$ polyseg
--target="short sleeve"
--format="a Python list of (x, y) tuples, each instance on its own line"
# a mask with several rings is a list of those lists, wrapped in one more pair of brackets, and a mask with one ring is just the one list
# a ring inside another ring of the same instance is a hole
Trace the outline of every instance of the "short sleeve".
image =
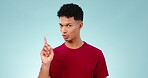
[(93, 78), (104, 78), (108, 76), (108, 74), (109, 76), (107, 67), (106, 63), (105, 58), (102, 52), (103, 51), (99, 52), (99, 53), (96, 66), (95, 71), (95, 77)]

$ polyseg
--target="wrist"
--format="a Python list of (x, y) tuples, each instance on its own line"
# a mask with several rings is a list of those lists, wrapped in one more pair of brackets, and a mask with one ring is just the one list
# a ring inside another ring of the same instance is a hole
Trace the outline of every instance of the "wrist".
[(50, 63), (46, 64), (48, 63), (42, 63), (42, 68), (45, 69), (49, 69), (50, 65)]
[(46, 65), (50, 65), (51, 61), (42, 61), (42, 64)]

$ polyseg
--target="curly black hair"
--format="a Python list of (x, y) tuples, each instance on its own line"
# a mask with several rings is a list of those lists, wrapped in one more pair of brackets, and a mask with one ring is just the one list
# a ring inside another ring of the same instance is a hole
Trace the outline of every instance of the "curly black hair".
[(78, 20), (83, 21), (83, 11), (81, 7), (80, 7), (76, 4), (71, 3), (69, 4), (65, 4), (62, 6), (61, 7), (59, 11), (58, 10), (57, 15), (60, 19), (61, 16), (66, 16), (67, 18), (72, 17), (74, 17), (75, 20)]

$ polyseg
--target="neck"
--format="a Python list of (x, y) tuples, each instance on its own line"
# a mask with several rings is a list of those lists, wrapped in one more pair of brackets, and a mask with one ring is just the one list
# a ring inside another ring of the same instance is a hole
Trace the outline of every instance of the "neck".
[(81, 39), (80, 37), (79, 39), (71, 41), (66, 41), (65, 44), (68, 48), (75, 49), (76, 49), (82, 46), (84, 43)]

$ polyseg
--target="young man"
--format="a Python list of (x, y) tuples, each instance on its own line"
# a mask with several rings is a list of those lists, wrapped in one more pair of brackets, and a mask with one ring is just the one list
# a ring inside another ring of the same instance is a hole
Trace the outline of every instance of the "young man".
[(80, 31), (83, 26), (83, 12), (81, 8), (78, 5), (74, 4), (64, 4), (60, 9), (58, 12), (60, 30), (65, 41), (65, 43), (64, 43), (58, 47), (57, 46), (54, 50), (47, 42), (45, 37), (44, 39), (44, 43), (45, 43), (40, 55), (41, 56), (42, 64), (38, 78), (104, 78), (108, 76), (108, 72), (104, 56), (101, 50), (98, 49), (92, 46), (81, 40), (80, 33)]

